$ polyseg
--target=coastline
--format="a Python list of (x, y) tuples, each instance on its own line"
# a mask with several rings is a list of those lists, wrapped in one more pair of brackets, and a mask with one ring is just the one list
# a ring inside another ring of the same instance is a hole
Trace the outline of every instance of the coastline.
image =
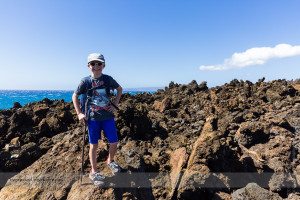
[[(46, 98), (52, 100), (58, 100), (62, 99), (67, 102), (73, 101), (72, 100), (72, 95), (74, 91), (72, 90), (0, 90), (0, 110), (13, 108), (14, 103), (17, 102), (21, 104), (22, 107), (26, 104), (31, 103), (36, 101), (40, 101)], [(134, 95), (138, 93), (148, 92), (153, 93), (162, 88), (163, 87), (153, 87), (149, 88), (132, 88), (124, 89), (123, 94), (127, 93), (131, 95)]]

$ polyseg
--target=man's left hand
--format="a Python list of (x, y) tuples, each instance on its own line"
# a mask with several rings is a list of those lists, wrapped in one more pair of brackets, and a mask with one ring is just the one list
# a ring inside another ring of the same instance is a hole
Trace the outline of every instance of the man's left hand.
[(109, 105), (107, 111), (108, 109), (108, 111), (113, 113), (116, 109), (113, 107), (115, 106)]

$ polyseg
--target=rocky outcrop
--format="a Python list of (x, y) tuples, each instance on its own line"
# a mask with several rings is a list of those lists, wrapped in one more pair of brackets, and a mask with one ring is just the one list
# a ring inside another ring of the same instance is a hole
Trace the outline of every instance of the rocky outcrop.
[(67, 103), (62, 100), (56, 101), (52, 101), (48, 99), (44, 99), (43, 101), (30, 103), (21, 108), (20, 108), (19, 104), (15, 103), (13, 108), (9, 110), (0, 110), (0, 148), (4, 151), (0, 151), (0, 171), (13, 172), (11, 171), (17, 172), (27, 167), (49, 150), (55, 142), (55, 135), (65, 131), (73, 129), (78, 125), (72, 103)]
[(84, 167), (85, 171), (82, 185), (79, 178), (81, 162), (82, 140), (82, 131), (78, 124), (73, 106), (70, 102), (45, 100), (28, 104), (21, 108), (16, 105), (13, 109), (0, 111), (0, 155), (2, 172), (18, 172), (18, 174), (10, 178), (0, 192), (0, 199), (148, 199), (297, 199), (299, 194), (300, 148), (300, 110), (299, 81), (276, 80), (268, 83), (261, 79), (256, 83), (234, 80), (227, 84), (209, 89), (204, 81), (199, 86), (195, 80), (186, 85), (170, 83), (168, 87), (153, 94), (143, 93), (132, 96), (124, 94), (115, 118), (120, 141), (116, 158), (122, 169), (122, 173), (114, 177), (110, 172), (105, 162), (108, 151), (107, 139), (99, 143), (97, 166), (106, 177), (105, 186), (101, 188), (94, 186), (87, 176), (90, 166), (88, 159), (88, 148), (83, 151), (86, 159)]

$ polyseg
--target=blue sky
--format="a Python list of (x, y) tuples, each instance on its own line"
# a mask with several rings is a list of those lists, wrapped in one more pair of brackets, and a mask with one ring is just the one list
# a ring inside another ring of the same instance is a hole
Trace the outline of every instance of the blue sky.
[[(278, 0), (228, 0), (224, 1), (218, 0), (205, 1), (195, 0), (104, 0), (90, 1), (66, 0), (62, 1), (56, 0), (0, 0), (0, 89), (32, 89), (75, 90), (81, 78), (90, 74), (86, 61), (89, 53), (101, 52), (106, 57), (106, 67), (103, 72), (114, 77), (123, 88), (157, 87), (166, 86), (172, 81), (183, 84), (196, 80), (199, 84), (203, 81), (207, 81), (209, 86), (223, 85), (235, 78), (256, 82), (259, 78), (266, 77), (266, 81), (285, 78), (289, 80), (300, 78), (300, 55), (299, 51), (300, 39), (300, 1)], [(282, 43), (286, 48), (275, 48)], [(224, 66), (216, 71), (216, 66)], [(244, 63), (250, 60), (251, 66)], [(213, 66), (210, 70), (204, 66)], [(237, 58), (232, 57), (236, 52)]]

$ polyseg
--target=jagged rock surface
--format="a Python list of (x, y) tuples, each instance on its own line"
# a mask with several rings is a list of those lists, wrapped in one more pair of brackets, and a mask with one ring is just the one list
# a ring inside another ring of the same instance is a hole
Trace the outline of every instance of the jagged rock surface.
[(168, 87), (153, 94), (144, 93), (133, 96), (124, 93), (115, 119), (120, 139), (116, 158), (122, 169), (122, 173), (114, 178), (105, 164), (108, 148), (106, 139), (100, 143), (98, 151), (98, 167), (106, 176), (106, 185), (102, 188), (93, 185), (87, 176), (90, 166), (87, 158), (89, 149), (85, 148), (85, 174), (82, 186), (78, 180), (81, 163), (82, 135), (73, 106), (70, 102), (45, 100), (28, 104), (21, 108), (16, 104), (15, 108), (0, 111), (0, 157), (1, 163), (0, 172), (21, 172), (9, 180), (0, 192), (0, 199), (147, 199), (249, 199), (269, 197), (280, 199), (298, 199), (300, 175), (296, 172), (300, 171), (300, 110), (299, 81), (278, 80), (264, 83), (262, 78), (256, 83), (234, 80), (225, 85), (208, 89), (205, 82), (198, 85), (196, 80), (185, 86), (171, 82)]

